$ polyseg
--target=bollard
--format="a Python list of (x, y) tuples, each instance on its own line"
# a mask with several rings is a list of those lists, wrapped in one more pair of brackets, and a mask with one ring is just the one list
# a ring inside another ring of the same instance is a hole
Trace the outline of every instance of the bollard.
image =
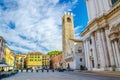
[(54, 69), (51, 71), (54, 72)]
[(21, 71), (22, 72), (23, 72), (22, 68)]
[(38, 72), (38, 70), (35, 71)]
[(44, 72), (43, 68), (42, 71), (43, 72)]
[(26, 69), (26, 72), (28, 72), (28, 69)]
[(19, 70), (16, 71), (19, 72)]
[(33, 72), (33, 69), (30, 71)]
[(49, 72), (48, 68), (47, 71), (48, 72)]

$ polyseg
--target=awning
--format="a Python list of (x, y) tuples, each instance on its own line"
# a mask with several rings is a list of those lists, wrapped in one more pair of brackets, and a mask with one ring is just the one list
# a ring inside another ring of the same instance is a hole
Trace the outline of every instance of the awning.
[(0, 64), (0, 67), (8, 67), (8, 65), (4, 64)]

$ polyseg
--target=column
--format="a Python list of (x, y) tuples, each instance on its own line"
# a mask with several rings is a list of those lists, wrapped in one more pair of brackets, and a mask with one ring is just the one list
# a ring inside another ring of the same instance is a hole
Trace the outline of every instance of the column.
[(96, 11), (96, 16), (98, 16), (99, 12), (98, 4), (98, 0), (94, 0)]
[(100, 31), (98, 29), (97, 33), (99, 45), (99, 49), (100, 59), (100, 64), (101, 68), (105, 68), (105, 59), (103, 50), (101, 38)]
[(101, 5), (102, 9), (102, 11), (105, 12), (105, 7), (106, 3), (105, 5), (105, 0), (101, 0), (102, 7)]
[(104, 34), (104, 29), (101, 29), (101, 36), (103, 49), (104, 55), (105, 57), (106, 67), (110, 66), (109, 65), (108, 56), (106, 44), (105, 40), (106, 42)]
[(104, 7), (105, 11), (108, 11), (110, 8), (110, 1), (112, 0), (103, 0)]
[(116, 56), (117, 54), (118, 65), (120, 68), (120, 53), (117, 41), (116, 39), (114, 43), (115, 43), (115, 44)]
[(84, 40), (84, 46), (85, 58), (86, 67), (88, 67), (88, 61), (87, 55), (86, 51), (87, 53), (86, 48), (86, 42)]
[(0, 40), (0, 48), (2, 45), (2, 40)]
[(115, 61), (113, 56), (114, 54), (113, 55), (112, 45), (108, 36), (109, 32), (108, 34), (108, 28), (106, 28), (105, 31), (106, 38), (108, 51), (109, 55), (110, 63), (111, 66), (115, 65)]
[(119, 51), (120, 49), (120, 36), (118, 41)]
[(116, 67), (118, 67), (118, 63), (116, 53), (114, 44), (114, 40), (112, 43), (113, 52), (115, 60)]
[(87, 52), (88, 64), (88, 68), (90, 71), (90, 59), (89, 52), (89, 48), (88, 41), (86, 39), (86, 44)]
[(94, 60), (94, 67), (97, 68), (98, 66), (97, 56), (96, 53), (97, 55), (96, 50), (95, 39), (92, 33), (91, 37), (92, 41), (93, 52)]
[(92, 21), (95, 17), (96, 19), (96, 9), (95, 2), (96, 1), (92, 0), (91, 1), (89, 0), (90, 6), (88, 7), (90, 7), (91, 17)]
[(99, 15), (100, 17), (103, 13), (103, 7), (102, 0), (98, 0), (99, 11)]

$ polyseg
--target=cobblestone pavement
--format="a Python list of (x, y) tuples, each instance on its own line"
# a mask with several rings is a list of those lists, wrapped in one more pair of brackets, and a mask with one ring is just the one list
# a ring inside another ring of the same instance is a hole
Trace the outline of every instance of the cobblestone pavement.
[(39, 73), (35, 72), (25, 72), (21, 73), (21, 72), (13, 76), (7, 78), (1, 79), (4, 80), (120, 80), (120, 77), (111, 76), (94, 74), (89, 74), (77, 72), (37, 72)]

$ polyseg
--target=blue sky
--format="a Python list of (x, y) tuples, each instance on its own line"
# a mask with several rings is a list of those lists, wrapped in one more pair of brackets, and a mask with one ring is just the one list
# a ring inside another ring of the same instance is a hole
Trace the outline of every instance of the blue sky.
[(3, 36), (7, 42), (7, 44), (13, 51), (18, 52), (26, 53), (30, 51), (37, 51), (41, 52), (46, 53), (49, 51), (56, 50), (62, 50), (62, 34), (61, 36), (62, 21), (61, 19), (64, 13), (69, 11), (73, 13), (74, 14), (74, 18), (75, 36), (76, 38), (80, 39), (79, 34), (84, 30), (86, 25), (87, 25), (88, 20), (87, 16), (86, 5), (84, 0), (0, 0), (0, 36)]

